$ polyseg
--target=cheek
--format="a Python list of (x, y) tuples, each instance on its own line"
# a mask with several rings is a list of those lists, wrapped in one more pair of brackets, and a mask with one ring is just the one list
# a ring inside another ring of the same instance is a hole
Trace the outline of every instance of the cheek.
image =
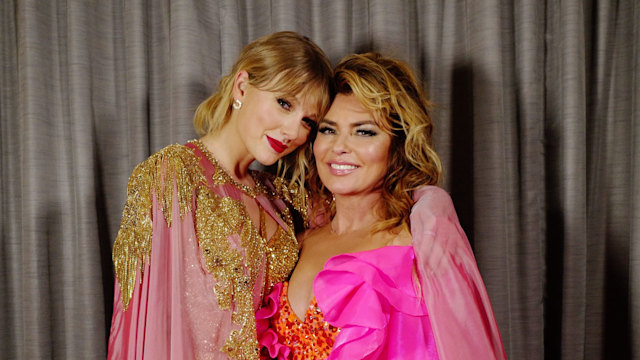
[(309, 136), (310, 132), (309, 130), (303, 127), (303, 128), (299, 130), (298, 134), (299, 134), (297, 138), (295, 139), (294, 144), (297, 146), (299, 146), (305, 143), (307, 140)]
[(314, 157), (319, 158), (326, 152), (326, 145), (324, 141), (323, 142), (322, 137), (318, 136), (320, 137), (316, 137), (316, 139), (313, 145), (313, 153)]
[(390, 156), (389, 151), (390, 153), (390, 142), (385, 141), (376, 145), (371, 146), (368, 150), (368, 159), (372, 162), (386, 169), (388, 166)]
[(283, 156), (284, 156), (294, 152), (300, 150), (301, 146), (304, 146), (306, 139), (304, 139), (304, 138), (300, 141), (297, 140), (291, 143), (287, 151), (286, 150)]
[(386, 162), (387, 158), (387, 149), (381, 144), (370, 144), (362, 154), (365, 156), (368, 161), (375, 163)]

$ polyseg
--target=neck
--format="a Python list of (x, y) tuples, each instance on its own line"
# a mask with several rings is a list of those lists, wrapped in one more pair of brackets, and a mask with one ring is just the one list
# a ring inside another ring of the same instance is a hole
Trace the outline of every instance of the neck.
[(336, 212), (334, 217), (331, 222), (331, 230), (338, 235), (371, 228), (371, 226), (380, 221), (379, 217), (376, 212), (380, 206), (381, 192), (373, 192), (373, 193), (354, 195), (336, 195), (335, 200)]
[(229, 126), (224, 126), (221, 130), (216, 133), (204, 135), (200, 140), (215, 157), (226, 172), (233, 177), (241, 181), (247, 178), (249, 167), (255, 158), (250, 153), (236, 132)]

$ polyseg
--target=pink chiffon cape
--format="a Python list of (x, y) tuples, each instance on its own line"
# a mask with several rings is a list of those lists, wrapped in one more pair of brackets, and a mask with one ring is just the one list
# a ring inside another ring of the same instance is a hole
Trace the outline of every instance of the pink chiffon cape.
[(440, 360), (485, 359), (506, 359), (498, 327), (493, 312), (489, 298), (467, 238), (459, 223), (451, 198), (443, 189), (435, 186), (425, 186), (413, 193), (415, 202), (410, 216), (412, 243), (415, 254), (422, 295), (427, 307)]

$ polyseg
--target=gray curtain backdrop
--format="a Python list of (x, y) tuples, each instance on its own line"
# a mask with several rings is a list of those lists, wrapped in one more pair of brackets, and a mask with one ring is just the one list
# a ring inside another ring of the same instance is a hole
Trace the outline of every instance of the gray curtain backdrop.
[(119, 224), (128, 177), (136, 164), (161, 147), (196, 137), (190, 121), (195, 107), (214, 90), (221, 75), (228, 72), (240, 49), (252, 39), (279, 30), (294, 30), (313, 38), (335, 63), (347, 53), (376, 50), (408, 61), (421, 76), (435, 104), (436, 142), (447, 172), (444, 187), (450, 192), (477, 257), (510, 359), (640, 359), (640, 20), (639, 1), (445, 0), (404, 1), (188, 0), (161, 1), (1, 0), (0, 5), (1, 46), (0, 105), (1, 123), (0, 192), (2, 241), (0, 245), (0, 350), (2, 359), (88, 359), (105, 357), (113, 294), (112, 246)]

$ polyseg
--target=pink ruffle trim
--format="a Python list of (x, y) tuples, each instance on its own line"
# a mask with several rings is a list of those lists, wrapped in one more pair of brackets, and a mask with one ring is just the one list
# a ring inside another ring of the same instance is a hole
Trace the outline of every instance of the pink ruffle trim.
[(269, 356), (280, 360), (284, 360), (289, 358), (290, 350), (286, 345), (279, 343), (278, 335), (270, 326), (270, 320), (279, 310), (279, 301), (281, 292), (283, 287), (283, 283), (279, 283), (273, 286), (271, 293), (264, 297), (262, 307), (255, 313), (257, 337), (260, 349), (267, 349)]
[(412, 246), (389, 246), (375, 250), (335, 256), (326, 263), (323, 271), (318, 274), (314, 282), (314, 294), (327, 322), (342, 329), (334, 345), (329, 359), (438, 359), (426, 305), (416, 293), (412, 279), (412, 271), (414, 256)]

